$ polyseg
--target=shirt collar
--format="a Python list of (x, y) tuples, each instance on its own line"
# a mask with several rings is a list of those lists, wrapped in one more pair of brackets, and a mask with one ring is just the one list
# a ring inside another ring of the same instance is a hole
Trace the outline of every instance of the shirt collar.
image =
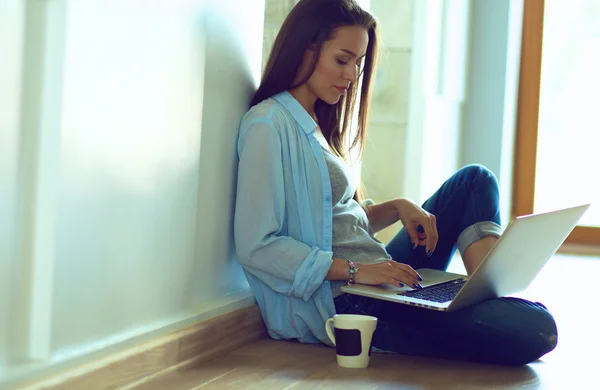
[(285, 107), (290, 113), (298, 123), (303, 130), (308, 134), (312, 134), (316, 128), (316, 124), (312, 117), (308, 113), (302, 106), (288, 91), (284, 91), (273, 96), (273, 98)]

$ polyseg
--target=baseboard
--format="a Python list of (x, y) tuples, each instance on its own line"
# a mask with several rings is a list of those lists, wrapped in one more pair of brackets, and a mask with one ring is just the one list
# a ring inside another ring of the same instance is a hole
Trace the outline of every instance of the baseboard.
[(56, 390), (84, 390), (132, 387), (131, 384), (140, 383), (163, 372), (192, 362), (196, 363), (229, 352), (263, 337), (267, 334), (258, 307), (254, 305), (215, 317), (119, 352), (110, 355), (45, 379), (28, 384), (19, 388), (25, 390), (51, 389)]
[(557, 252), (559, 253), (568, 254), (582, 255), (587, 256), (592, 256), (596, 257), (600, 255), (600, 245), (592, 245), (569, 243), (564, 243)]

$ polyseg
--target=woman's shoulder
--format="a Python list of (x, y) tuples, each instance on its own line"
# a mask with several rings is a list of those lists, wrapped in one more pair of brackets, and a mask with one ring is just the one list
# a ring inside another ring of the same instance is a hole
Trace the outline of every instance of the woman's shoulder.
[(245, 114), (242, 119), (240, 127), (243, 129), (258, 123), (265, 123), (275, 130), (280, 130), (285, 126), (286, 120), (286, 111), (282, 105), (277, 100), (272, 98), (268, 98), (250, 108)]

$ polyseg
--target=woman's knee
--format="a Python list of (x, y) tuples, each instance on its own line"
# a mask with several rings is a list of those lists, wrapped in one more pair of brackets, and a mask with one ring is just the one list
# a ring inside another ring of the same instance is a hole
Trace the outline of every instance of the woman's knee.
[(498, 182), (496, 177), (493, 172), (486, 167), (480, 164), (471, 164), (466, 166), (465, 166), (458, 171), (457, 174), (464, 177), (473, 184), (481, 186), (490, 186), (496, 189), (498, 188)]
[(536, 323), (530, 326), (527, 339), (523, 339), (523, 350), (526, 356), (526, 360), (523, 364), (534, 361), (540, 358), (555, 349), (558, 342), (558, 333), (555, 320), (551, 314), (545, 310), (542, 310), (536, 317)]
[(458, 171), (455, 177), (463, 183), (467, 183), (468, 187), (471, 191), (471, 196), (475, 208), (473, 217), (475, 222), (484, 221), (492, 221), (500, 225), (499, 201), (500, 202), (499, 186), (495, 175), (489, 169), (482, 165), (476, 164), (472, 164), (464, 167)]
[(556, 323), (553, 317), (543, 306), (518, 298), (500, 298), (477, 305), (473, 313), (474, 320), (480, 327), (477, 332), (489, 338), (488, 346), (485, 360), (495, 363), (513, 365), (520, 365), (527, 364), (536, 360), (553, 350), (557, 346), (558, 336)]
[(508, 364), (521, 365), (530, 363), (539, 359), (556, 348), (558, 340), (558, 333), (555, 320), (549, 312), (541, 308), (532, 308), (529, 313), (521, 313), (522, 318), (515, 318), (515, 321), (510, 344), (512, 351), (512, 356), (508, 356)]

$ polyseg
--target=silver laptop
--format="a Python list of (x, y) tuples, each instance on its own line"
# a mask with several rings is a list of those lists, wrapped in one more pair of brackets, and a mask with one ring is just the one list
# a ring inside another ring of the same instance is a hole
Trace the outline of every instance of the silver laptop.
[(527, 288), (546, 263), (555, 253), (577, 224), (581, 217), (590, 205), (586, 204), (580, 206), (544, 213), (518, 217), (509, 224), (500, 238), (470, 277), (463, 275), (425, 268), (416, 270), (424, 280), (420, 283), (424, 289), (414, 290), (408, 287), (401, 288), (389, 285), (373, 286), (355, 284), (340, 288), (343, 292), (442, 311), (452, 311), (490, 299), (504, 296), (522, 291)]

